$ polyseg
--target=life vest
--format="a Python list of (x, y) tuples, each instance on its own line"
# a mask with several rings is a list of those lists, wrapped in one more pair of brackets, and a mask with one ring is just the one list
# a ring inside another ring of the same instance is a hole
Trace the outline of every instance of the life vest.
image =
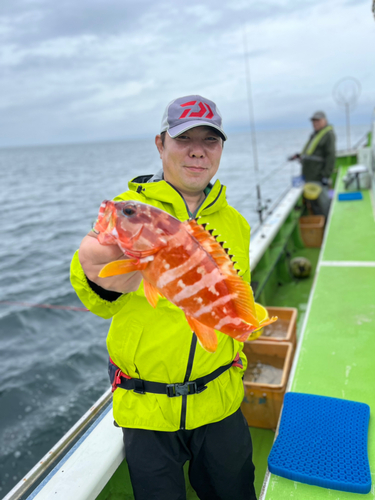
[[(302, 151), (301, 156), (312, 156), (314, 153), (318, 145), (321, 140), (329, 131), (333, 130), (333, 127), (329, 125), (320, 130), (318, 133), (308, 140)], [(322, 157), (320, 160), (323, 161)]]

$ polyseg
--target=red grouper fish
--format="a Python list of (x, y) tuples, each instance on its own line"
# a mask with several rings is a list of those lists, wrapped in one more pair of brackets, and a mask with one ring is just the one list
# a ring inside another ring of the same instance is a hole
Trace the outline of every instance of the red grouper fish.
[(94, 230), (99, 232), (98, 239), (101, 244), (108, 245), (117, 244), (128, 258), (111, 262), (100, 271), (99, 277), (106, 277), (140, 271), (144, 280), (144, 293), (151, 306), (156, 307), (159, 297), (163, 296), (184, 312), (188, 323), (204, 349), (212, 353), (216, 350), (218, 342), (215, 329), (241, 342), (258, 337), (260, 328), (277, 320), (276, 316), (259, 324), (256, 312), (252, 290), (249, 284), (239, 277), (230, 258), (213, 236), (194, 220), (182, 222), (160, 209), (140, 202), (132, 201), (117, 202), (105, 201), (101, 205), (98, 218)]

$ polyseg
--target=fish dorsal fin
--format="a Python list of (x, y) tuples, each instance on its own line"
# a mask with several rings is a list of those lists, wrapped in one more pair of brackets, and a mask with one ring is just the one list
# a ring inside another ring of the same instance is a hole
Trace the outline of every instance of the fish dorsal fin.
[(233, 300), (234, 305), (238, 315), (241, 319), (247, 323), (259, 327), (259, 321), (256, 312), (254, 299), (252, 290), (249, 284), (239, 277), (233, 263), (225, 251), (222, 247), (211, 234), (195, 221), (191, 220), (186, 222), (189, 231), (192, 235), (212, 257), (219, 267), (221, 271), (225, 276), (225, 282), (228, 288), (230, 294), (237, 295)]
[(186, 224), (187, 228), (190, 233), (201, 245), (211, 256), (216, 262), (224, 274), (231, 276), (237, 276), (237, 272), (234, 267), (233, 263), (226, 252), (221, 245), (210, 232), (206, 230), (194, 220), (189, 220), (191, 221), (186, 221), (182, 224)]

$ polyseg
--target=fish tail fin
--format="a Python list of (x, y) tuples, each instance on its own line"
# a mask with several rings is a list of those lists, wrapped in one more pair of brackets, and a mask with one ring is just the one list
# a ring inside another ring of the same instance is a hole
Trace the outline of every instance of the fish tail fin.
[(231, 259), (222, 246), (213, 236), (200, 225), (196, 221), (192, 220), (185, 223), (186, 226), (191, 235), (197, 240), (216, 262), (221, 271), (225, 276), (225, 282), (230, 294), (237, 296), (233, 301), (238, 315), (244, 322), (259, 327), (259, 322), (256, 311), (254, 298), (251, 286), (240, 277), (239, 277)]
[(225, 281), (230, 294), (236, 295), (236, 298), (233, 300), (236, 311), (239, 317), (246, 323), (253, 326), (258, 327), (259, 325), (252, 288), (248, 283), (238, 276), (234, 275), (226, 278)]
[(255, 327), (249, 324), (248, 325), (249, 329), (239, 336), (236, 337), (236, 340), (243, 342), (246, 341), (251, 341), (255, 340), (262, 335), (262, 331), (263, 327), (267, 326), (273, 323), (278, 320), (278, 316), (274, 316), (271, 318), (267, 319), (260, 322), (258, 327)]
[(262, 328), (271, 324), (278, 320), (278, 317), (276, 316), (274, 316), (261, 322), (259, 326)]

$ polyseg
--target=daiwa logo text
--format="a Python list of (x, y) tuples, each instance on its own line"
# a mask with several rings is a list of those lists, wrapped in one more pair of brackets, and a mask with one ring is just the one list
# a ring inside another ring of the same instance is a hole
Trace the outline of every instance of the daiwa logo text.
[(197, 101), (191, 101), (184, 104), (181, 104), (181, 107), (185, 107), (188, 109), (185, 109), (179, 118), (180, 119), (187, 117), (191, 118), (195, 117), (199, 117), (199, 118), (203, 117), (207, 112), (208, 114), (204, 117), (207, 119), (212, 119), (214, 115), (210, 107), (207, 103), (199, 102), (198, 101), (198, 105), (200, 109), (201, 110), (197, 112), (193, 112), (192, 109), (197, 103)]

